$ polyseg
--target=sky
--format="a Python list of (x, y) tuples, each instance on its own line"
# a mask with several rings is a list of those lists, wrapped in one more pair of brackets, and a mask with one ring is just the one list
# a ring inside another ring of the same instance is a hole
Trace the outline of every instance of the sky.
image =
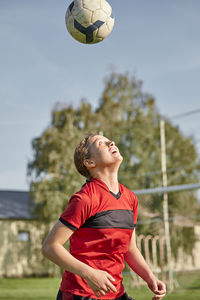
[[(57, 102), (62, 102), (73, 105), (78, 105), (82, 98), (86, 98), (93, 106), (97, 106), (104, 87), (104, 79), (113, 68), (118, 72), (124, 73), (128, 72), (143, 81), (143, 91), (155, 96), (158, 111), (163, 115), (169, 118), (173, 116), (200, 109), (200, 90), (199, 86), (200, 72), (200, 16), (200, 0), (170, 0), (166, 1), (156, 0), (109, 0), (115, 17), (115, 24), (112, 32), (103, 42), (93, 45), (84, 45), (74, 40), (67, 31), (65, 24), (65, 13), (71, 1), (67, 0), (54, 1), (50, 0), (0, 0), (0, 130), (0, 190), (28, 190), (28, 184), (26, 174), (27, 164), (33, 157), (31, 145), (32, 140), (40, 135), (50, 123), (52, 110)], [(200, 114), (195, 113), (188, 116), (172, 119), (173, 124), (178, 126), (185, 136), (193, 135), (197, 149), (200, 154)]]

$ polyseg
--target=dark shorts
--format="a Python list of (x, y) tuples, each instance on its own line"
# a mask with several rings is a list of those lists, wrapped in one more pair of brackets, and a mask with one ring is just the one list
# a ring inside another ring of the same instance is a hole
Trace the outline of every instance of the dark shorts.
[[(63, 293), (60, 289), (59, 292), (58, 292), (56, 300), (100, 300), (98, 299), (90, 298), (81, 296), (68, 293), (64, 292)], [(125, 293), (121, 296), (117, 298), (111, 300), (134, 300)]]

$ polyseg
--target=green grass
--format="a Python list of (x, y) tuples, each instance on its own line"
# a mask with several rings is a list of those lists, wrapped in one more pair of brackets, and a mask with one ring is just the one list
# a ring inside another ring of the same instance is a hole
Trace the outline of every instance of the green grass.
[[(5, 278), (0, 280), (0, 299), (3, 300), (55, 300), (60, 283), (61, 278), (33, 278), (11, 279)], [(200, 272), (190, 272), (176, 275), (176, 278), (180, 288), (177, 288), (170, 294), (165, 297), (165, 300), (195, 300), (200, 299)], [(128, 285), (127, 277), (125, 277), (124, 284), (126, 288), (127, 293), (131, 296), (137, 300), (151, 300), (152, 294), (146, 286), (130, 288)]]
[[(167, 296), (163, 299), (168, 300), (195, 300), (200, 299), (200, 271), (198, 272), (188, 272), (176, 274), (174, 274), (174, 278), (178, 284), (179, 286), (178, 288), (174, 288), (174, 290), (171, 294), (167, 294)], [(151, 300), (152, 298), (153, 293), (146, 287), (148, 286), (143, 286), (139, 288), (135, 287), (131, 289), (127, 283), (126, 279), (124, 283), (127, 293), (135, 299), (138, 300)]]
[(3, 300), (55, 300), (59, 288), (60, 282), (60, 277), (59, 279), (55, 278), (29, 278), (15, 279), (3, 278), (5, 279), (0, 279), (0, 299)]

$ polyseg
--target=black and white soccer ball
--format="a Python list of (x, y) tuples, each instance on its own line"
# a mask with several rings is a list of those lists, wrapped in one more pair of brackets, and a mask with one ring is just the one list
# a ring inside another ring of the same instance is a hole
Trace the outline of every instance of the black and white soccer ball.
[(74, 38), (78, 41), (82, 43), (91, 44), (97, 43), (105, 39), (111, 32), (113, 28), (114, 24), (114, 18), (112, 13), (112, 9), (109, 3), (105, 0), (74, 0), (69, 6), (66, 13), (65, 19), (67, 28), (69, 32), (72, 36)]

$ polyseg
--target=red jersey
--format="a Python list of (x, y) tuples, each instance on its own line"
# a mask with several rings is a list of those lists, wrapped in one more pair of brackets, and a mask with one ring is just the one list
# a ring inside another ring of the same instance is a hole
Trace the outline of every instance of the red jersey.
[[(59, 220), (74, 231), (70, 239), (70, 253), (79, 260), (96, 269), (107, 271), (115, 280), (111, 283), (115, 285), (117, 292), (110, 291), (109, 293), (101, 297), (101, 299), (113, 299), (119, 297), (125, 293), (122, 283), (122, 272), (124, 268), (124, 255), (128, 250), (131, 237), (137, 220), (138, 204), (138, 200), (134, 193), (119, 183), (119, 191), (118, 196), (110, 192), (107, 186), (99, 178), (93, 178), (90, 182), (83, 186), (81, 190), (72, 196), (67, 207), (61, 216)], [(85, 297), (96, 298), (94, 293), (87, 283), (87, 281), (79, 276), (67, 271), (64, 271), (60, 288), (61, 291), (67, 292)]]

